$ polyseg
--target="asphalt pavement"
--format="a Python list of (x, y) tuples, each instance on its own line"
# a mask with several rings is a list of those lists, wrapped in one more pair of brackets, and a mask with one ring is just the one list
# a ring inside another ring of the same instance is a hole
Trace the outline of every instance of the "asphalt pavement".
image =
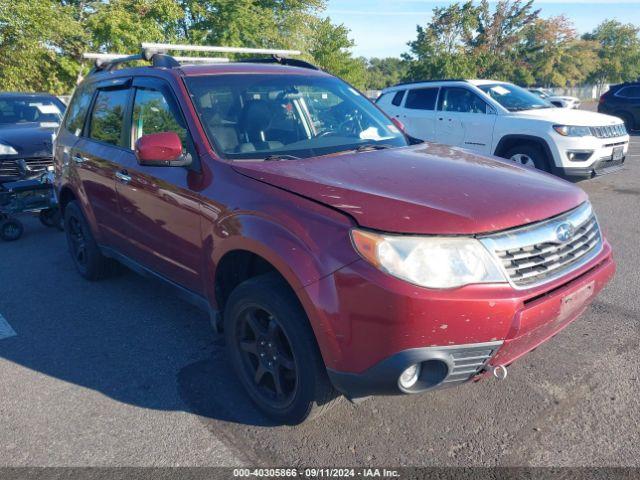
[(640, 136), (635, 136), (624, 171), (579, 183), (589, 194), (618, 260), (618, 274), (586, 314), (561, 333), (511, 367), (506, 381), (491, 380), (418, 396), (372, 398), (355, 407), (345, 400), (319, 420), (296, 427), (277, 426), (261, 416), (247, 399), (225, 359), (222, 342), (211, 333), (206, 315), (158, 284), (128, 272), (107, 281), (92, 283), (82, 280), (73, 269), (62, 233), (41, 226), (35, 218), (26, 219), (26, 236), (14, 243), (0, 243), (0, 466), (194, 466), (235, 465), (312, 466), (460, 466), (640, 466), (640, 361)]

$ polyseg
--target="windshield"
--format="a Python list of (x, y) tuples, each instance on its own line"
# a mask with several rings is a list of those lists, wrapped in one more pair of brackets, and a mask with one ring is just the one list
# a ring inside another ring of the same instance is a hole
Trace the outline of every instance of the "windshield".
[(271, 74), (231, 75), (188, 77), (186, 83), (208, 136), (222, 156), (231, 159), (255, 158), (262, 159), (269, 157), (287, 156), (304, 158), (364, 147), (398, 147), (407, 145), (407, 139), (392, 122), (364, 97), (347, 84), (333, 77)]
[(518, 111), (548, 108), (553, 108), (552, 104), (545, 100), (522, 88), (515, 85), (504, 83), (479, 85), (478, 87), (508, 110), (513, 112)]
[(49, 97), (28, 96), (20, 97), (22, 96), (0, 97), (0, 125), (31, 123), (60, 123), (64, 108), (62, 104)]
[(549, 97), (545, 92), (538, 90), (528, 90), (535, 95), (540, 98), (545, 99), (549, 98)]

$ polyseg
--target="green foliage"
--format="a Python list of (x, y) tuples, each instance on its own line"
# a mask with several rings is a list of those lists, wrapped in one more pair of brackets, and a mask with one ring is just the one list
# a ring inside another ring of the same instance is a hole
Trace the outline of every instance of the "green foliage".
[(73, 84), (80, 65), (71, 59), (78, 56), (86, 39), (73, 16), (72, 8), (51, 0), (0, 0), (0, 89), (20, 91), (49, 91), (57, 93), (69, 92), (69, 86)]
[(640, 28), (631, 24), (625, 24), (612, 20), (605, 20), (592, 32), (583, 36), (583, 40), (593, 42), (597, 47), (598, 64), (591, 75), (591, 79), (600, 84), (611, 82), (611, 83), (634, 80), (640, 76)]
[(409, 64), (405, 80), (444, 78), (488, 78), (511, 81), (524, 85), (567, 86), (595, 80), (601, 83), (634, 79), (640, 74), (639, 28), (613, 21), (605, 21), (592, 33), (579, 38), (571, 22), (564, 16), (543, 19), (539, 17), (540, 10), (534, 10), (534, 0), (500, 0), (493, 5), (487, 0), (476, 4), (470, 1), (453, 3), (446, 7), (434, 8), (431, 21), (425, 26), (417, 26), (417, 39), (409, 43), (410, 53), (403, 56)]
[(314, 20), (311, 26), (311, 33), (310, 40), (307, 46), (307, 51), (320, 67), (340, 77), (361, 89), (365, 87), (366, 64), (363, 59), (352, 57), (349, 50), (354, 44), (348, 36), (349, 30), (343, 25), (334, 25), (329, 18)]
[(391, 85), (399, 83), (408, 74), (408, 63), (399, 58), (389, 57), (387, 58), (373, 58), (369, 59), (367, 67), (366, 86), (365, 88), (369, 90), (380, 90)]
[(89, 51), (136, 53), (141, 42), (172, 42), (254, 47), (290, 48), (305, 51), (305, 58), (361, 87), (365, 87), (366, 69), (364, 60), (352, 58), (350, 50), (353, 44), (346, 26), (333, 24), (327, 19), (321, 19), (319, 15), (325, 7), (326, 0), (0, 0), (0, 90), (43, 90), (55, 93), (69, 93), (90, 65), (82, 60), (82, 52)]
[(640, 76), (640, 27), (611, 20), (604, 21), (594, 31), (579, 38), (569, 20), (563, 16), (543, 19), (531, 0), (461, 1), (434, 8), (429, 23), (417, 26), (416, 39), (408, 43), (409, 51), (400, 58), (354, 58), (351, 52), (354, 44), (347, 26), (335, 24), (321, 15), (326, 6), (326, 0), (0, 0), (0, 90), (43, 91), (68, 94), (91, 65), (81, 59), (84, 51), (137, 52), (140, 42), (170, 42), (298, 49), (304, 52), (303, 57), (362, 89), (380, 89), (403, 80), (470, 77), (503, 79), (524, 85), (565, 86), (587, 82), (608, 83), (634, 79)]

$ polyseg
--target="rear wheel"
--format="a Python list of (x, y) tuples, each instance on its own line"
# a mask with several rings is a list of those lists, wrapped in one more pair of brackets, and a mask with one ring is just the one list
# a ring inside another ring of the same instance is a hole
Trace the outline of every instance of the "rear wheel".
[(538, 146), (527, 144), (523, 144), (512, 148), (504, 154), (504, 157), (529, 168), (535, 168), (547, 172), (551, 171), (547, 155)]
[(230, 295), (224, 313), (226, 343), (233, 366), (240, 380), (253, 402), (266, 414), (277, 421), (288, 424), (296, 424), (317, 416), (327, 410), (338, 396), (327, 376), (326, 370), (305, 313), (285, 282), (277, 274), (267, 274), (244, 281)]
[(19, 239), (22, 235), (24, 231), (24, 227), (20, 221), (14, 218), (9, 218), (4, 220), (0, 224), (0, 237), (5, 241), (14, 241)]
[(67, 239), (68, 247), (76, 268), (81, 275), (88, 280), (98, 280), (109, 276), (114, 270), (116, 266), (114, 261), (102, 255), (88, 224), (80, 208), (76, 202), (72, 200), (66, 207), (64, 213), (64, 227)]

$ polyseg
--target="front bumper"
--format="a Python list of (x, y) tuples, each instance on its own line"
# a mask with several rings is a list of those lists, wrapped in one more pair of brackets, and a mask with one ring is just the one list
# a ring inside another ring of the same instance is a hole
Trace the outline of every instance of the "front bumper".
[[(336, 388), (350, 398), (386, 394), (417, 393), (436, 388), (456, 385), (479, 377), (494, 366), (510, 364), (560, 331), (577, 318), (611, 279), (615, 271), (610, 246), (605, 242), (602, 252), (593, 261), (559, 280), (535, 289), (517, 291), (506, 285), (469, 286), (451, 291), (435, 291), (412, 286), (390, 278), (363, 262), (357, 262), (309, 287), (308, 293), (329, 299), (329, 291), (333, 290), (338, 306), (324, 311), (322, 330), (330, 333), (336, 341), (332, 346), (319, 338), (330, 378)], [(445, 374), (440, 367), (433, 373), (437, 378), (422, 378), (412, 391), (403, 391), (398, 384), (398, 378), (404, 369), (416, 363), (428, 362), (435, 359), (447, 365)], [(317, 328), (316, 335), (322, 337), (322, 333)]]
[[(623, 167), (625, 159), (628, 154), (630, 137), (627, 135), (619, 137), (607, 138), (585, 137), (576, 138), (572, 137), (563, 137), (554, 133), (550, 143), (551, 152), (554, 158), (553, 173), (560, 176), (571, 178), (587, 178), (619, 170)], [(592, 152), (588, 160), (578, 161), (569, 159), (569, 152)], [(622, 148), (623, 154), (622, 159), (613, 161), (613, 154), (615, 148)]]

